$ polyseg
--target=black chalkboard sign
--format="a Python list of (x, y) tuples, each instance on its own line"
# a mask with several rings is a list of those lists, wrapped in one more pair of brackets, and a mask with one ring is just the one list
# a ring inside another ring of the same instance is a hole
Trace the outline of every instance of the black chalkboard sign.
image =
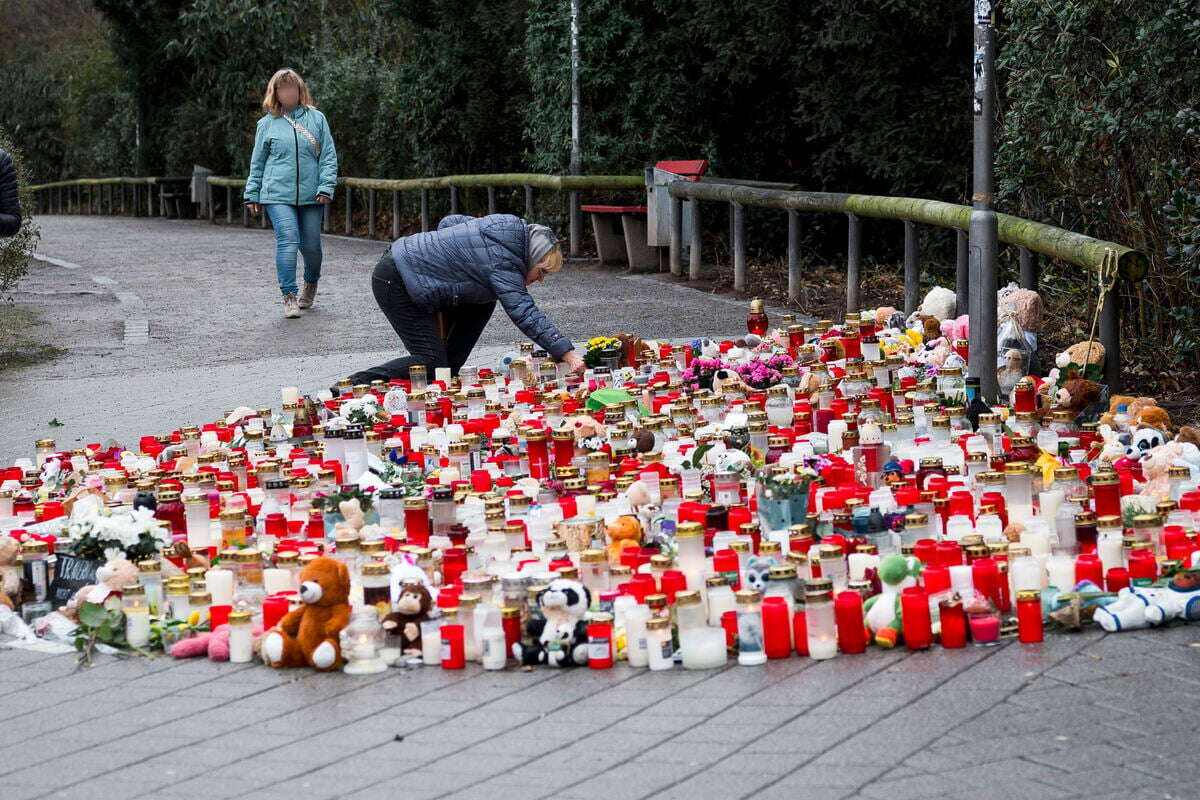
[(67, 603), (79, 589), (97, 582), (96, 575), (103, 562), (96, 560), (83, 559), (67, 554), (56, 554), (55, 576), (50, 586), (49, 601), (55, 609)]

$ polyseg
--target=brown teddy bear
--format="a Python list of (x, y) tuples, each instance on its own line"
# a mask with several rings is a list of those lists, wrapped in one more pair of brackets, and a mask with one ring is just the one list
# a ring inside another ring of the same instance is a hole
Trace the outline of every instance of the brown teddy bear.
[(430, 593), (421, 581), (411, 580), (403, 583), (399, 597), (395, 605), (396, 610), (386, 616), (383, 621), (382, 626), (390, 635), (399, 637), (401, 651), (407, 654), (419, 654), (422, 650), (422, 643), (420, 623), (428, 619), (433, 603)]
[(1175, 441), (1183, 443), (1189, 443), (1200, 448), (1200, 428), (1185, 425), (1180, 428)]
[(638, 517), (631, 515), (621, 515), (605, 527), (609, 542), (607, 550), (610, 564), (615, 565), (620, 564), (621, 553), (626, 549), (632, 547), (636, 548), (640, 545), (642, 533), (642, 527)]
[(1171, 429), (1172, 422), (1169, 413), (1164, 409), (1156, 405), (1149, 405), (1140, 409), (1134, 419), (1134, 424), (1153, 427), (1165, 432)]
[(12, 537), (5, 535), (0, 537), (0, 604), (13, 609), (15, 603), (19, 601), (21, 595), (22, 575), (21, 568), (15, 564), (21, 551), (20, 541)]
[(1063, 374), (1062, 379), (1070, 379), (1083, 377), (1088, 367), (1094, 365), (1103, 366), (1106, 354), (1104, 346), (1098, 342), (1085, 342), (1076, 343), (1057, 355), (1055, 362), (1057, 367), (1061, 370), (1066, 370), (1072, 363), (1080, 369), (1073, 369)]
[(1092, 381), (1080, 378), (1068, 380), (1056, 393), (1056, 410), (1070, 410), (1075, 417), (1090, 405), (1099, 401), (1100, 395), (1099, 385)]
[(262, 644), (262, 657), (268, 665), (277, 668), (308, 665), (319, 671), (328, 671), (340, 668), (343, 662), (339, 638), (350, 619), (350, 606), (348, 601), (351, 583), (348, 569), (343, 562), (327, 557), (318, 557), (305, 566), (300, 575), (300, 595), (303, 605), (284, 616), (277, 626), (265, 635)]

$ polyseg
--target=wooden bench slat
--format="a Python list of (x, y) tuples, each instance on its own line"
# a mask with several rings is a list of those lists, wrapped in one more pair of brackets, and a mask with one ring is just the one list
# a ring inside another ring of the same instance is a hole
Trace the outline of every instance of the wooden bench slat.
[(647, 206), (595, 205), (581, 205), (581, 211), (589, 213), (647, 213)]

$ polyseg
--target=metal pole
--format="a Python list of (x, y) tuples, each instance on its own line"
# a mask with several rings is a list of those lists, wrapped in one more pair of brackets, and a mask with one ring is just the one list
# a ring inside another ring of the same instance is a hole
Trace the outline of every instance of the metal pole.
[(746, 289), (746, 253), (744, 227), (744, 206), (740, 203), (734, 202), (734, 254), (733, 258), (734, 276), (734, 291), (743, 293)]
[(571, 77), (571, 140), (570, 173), (579, 176), (581, 167), (580, 112), (580, 80), (579, 71), (580, 63), (579, 40), (579, 15), (580, 7), (579, 0), (571, 0), (570, 17), (570, 55)]
[(1104, 380), (1111, 394), (1119, 393), (1120, 389), (1121, 364), (1120, 343), (1120, 283), (1119, 278), (1104, 296), (1104, 304), (1101, 310), (1098, 323), (1100, 343), (1105, 347)]
[(345, 208), (345, 235), (350, 236), (352, 233), (352, 186), (346, 186), (345, 199), (346, 203)]
[(788, 234), (787, 256), (788, 262), (788, 298), (790, 302), (798, 302), (800, 298), (800, 268), (799, 245), (800, 232), (799, 219), (799, 212), (790, 208), (787, 212)]
[(1020, 280), (1022, 288), (1037, 291), (1040, 278), (1038, 254), (1022, 246), (1019, 250), (1020, 264)]
[(909, 220), (904, 220), (904, 284), (905, 312), (906, 316), (913, 313), (917, 308), (920, 302), (920, 283), (919, 246), (915, 223)]
[(967, 231), (956, 230), (956, 315), (962, 315), (968, 313), (968, 307), (970, 303), (969, 294), (969, 239)]
[(449, 214), (459, 214), (458, 207), (458, 188), (455, 186), (450, 186), (450, 205)]
[(860, 218), (854, 214), (848, 214), (847, 267), (847, 312), (859, 311), (860, 303), (860, 281), (862, 232)]
[(701, 260), (702, 250), (700, 212), (699, 201), (694, 199), (690, 203), (691, 238), (689, 258), (689, 280), (699, 280), (701, 276)]
[(671, 274), (675, 276), (682, 276), (682, 199), (671, 197), (670, 226), (669, 265)]
[(230, 224), (232, 223), (232, 187), (228, 186), (225, 187), (226, 193), (226, 222)]
[(525, 197), (525, 219), (530, 222), (532, 222), (534, 213), (534, 195), (532, 186), (527, 185), (524, 187)]
[(427, 189), (420, 189), (420, 219), (421, 231), (425, 232), (429, 230), (429, 198)]
[(495, 187), (489, 186), (488, 185), (487, 189), (488, 215), (496, 214), (496, 196)]
[(997, 399), (998, 389), (996, 370), (997, 284), (997, 218), (994, 208), (993, 177), (993, 99), (995, 40), (994, 17), (992, 0), (974, 0), (975, 15), (973, 65), (973, 112), (974, 120), (972, 212), (970, 218), (969, 235), (972, 299), (968, 374), (980, 378), (980, 389), (984, 399), (989, 401)]
[(322, 223), (322, 232), (329, 232), (330, 228), (332, 213), (332, 202), (324, 204), (323, 208)]
[(368, 239), (373, 239), (375, 231), (376, 193), (374, 189), (368, 189)]
[(581, 245), (581, 239), (582, 219), (579, 200), (579, 193), (576, 189), (568, 192), (569, 212), (569, 228), (570, 256), (575, 257), (579, 256)]
[(401, 204), (399, 191), (393, 191), (392, 196), (392, 240), (400, 238), (400, 228)]

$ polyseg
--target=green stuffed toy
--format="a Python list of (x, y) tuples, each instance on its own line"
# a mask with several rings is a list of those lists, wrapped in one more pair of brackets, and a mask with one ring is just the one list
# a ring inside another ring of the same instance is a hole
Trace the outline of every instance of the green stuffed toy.
[(881, 559), (877, 570), (882, 586), (881, 593), (868, 599), (865, 604), (865, 620), (877, 646), (890, 649), (899, 642), (901, 629), (901, 593), (903, 589), (917, 585), (922, 566), (918, 559), (897, 554), (889, 554)]

